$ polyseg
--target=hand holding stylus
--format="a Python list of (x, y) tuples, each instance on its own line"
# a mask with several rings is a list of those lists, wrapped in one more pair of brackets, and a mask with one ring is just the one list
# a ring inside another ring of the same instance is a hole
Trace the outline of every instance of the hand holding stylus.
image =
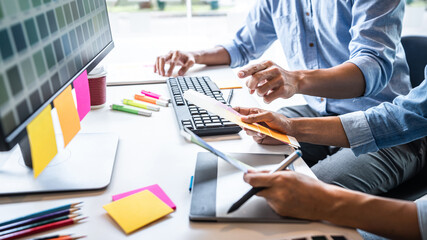
[[(244, 195), (236, 202), (231, 206), (227, 213), (231, 213), (238, 209), (241, 206), (254, 195), (263, 190), (268, 186), (264, 186), (260, 185), (261, 186), (255, 186), (249, 191)], [(268, 175), (270, 175), (274, 173), (285, 169), (297, 159), (302, 156), (302, 152), (300, 150), (296, 150), (282, 161), (278, 166), (277, 168), (269, 172)]]

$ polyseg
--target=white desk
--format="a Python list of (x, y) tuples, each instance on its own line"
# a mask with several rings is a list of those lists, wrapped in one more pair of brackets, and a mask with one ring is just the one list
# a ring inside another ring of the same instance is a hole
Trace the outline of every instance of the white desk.
[[(350, 239), (362, 239), (355, 230), (336, 227), (320, 223), (301, 224), (205, 223), (190, 222), (188, 218), (191, 195), (188, 191), (190, 179), (194, 172), (196, 156), (202, 149), (195, 145), (186, 142), (179, 134), (177, 122), (172, 108), (162, 108), (160, 112), (154, 112), (152, 117), (144, 117), (120, 112), (112, 111), (106, 108), (91, 111), (82, 122), (82, 132), (113, 132), (119, 134), (119, 144), (111, 184), (103, 190), (85, 192), (41, 194), (6, 197), (0, 197), (0, 222), (8, 219), (60, 205), (75, 202), (84, 201), (82, 213), (90, 219), (85, 223), (63, 228), (58, 230), (36, 235), (40, 236), (52, 233), (87, 235), (89, 239), (281, 239), (292, 236), (302, 236), (307, 233), (337, 233), (344, 234)], [(122, 231), (114, 221), (107, 215), (102, 206), (110, 202), (112, 195), (152, 184), (159, 184), (177, 205), (177, 210), (165, 218), (127, 236)], [(162, 84), (149, 85), (112, 87), (107, 88), (107, 103), (118, 103), (120, 99), (131, 96), (139, 90), (145, 89), (162, 94), (168, 94), (166, 85)], [(251, 149), (256, 152), (269, 151), (284, 152), (286, 148), (280, 147), (261, 148), (252, 142), (250, 138), (241, 133), (243, 140), (233, 140), (221, 145), (244, 151)], [(233, 104), (250, 106), (253, 102), (246, 90), (235, 90)], [(310, 174), (309, 169), (302, 160), (296, 164), (296, 169)], [(240, 148), (242, 144), (248, 143), (253, 145)]]

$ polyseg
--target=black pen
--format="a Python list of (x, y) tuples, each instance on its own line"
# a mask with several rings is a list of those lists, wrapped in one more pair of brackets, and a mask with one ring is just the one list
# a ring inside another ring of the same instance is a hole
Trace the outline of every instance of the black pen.
[[(254, 195), (260, 191), (266, 188), (267, 187), (254, 187), (244, 195), (236, 202), (231, 206), (227, 213), (228, 214), (233, 212), (239, 208), (248, 200)], [(274, 170), (270, 171), (270, 174), (275, 172), (280, 171), (285, 169), (297, 159), (302, 156), (302, 152), (300, 150), (296, 150), (286, 158), (280, 163), (278, 168)]]

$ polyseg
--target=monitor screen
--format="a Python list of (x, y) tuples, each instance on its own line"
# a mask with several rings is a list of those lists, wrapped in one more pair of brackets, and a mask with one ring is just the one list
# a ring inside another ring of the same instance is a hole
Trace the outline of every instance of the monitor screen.
[(25, 127), (43, 109), (79, 75), (85, 70), (91, 71), (113, 47), (113, 43), (105, 0), (0, 0), (0, 151), (10, 150), (26, 134)]

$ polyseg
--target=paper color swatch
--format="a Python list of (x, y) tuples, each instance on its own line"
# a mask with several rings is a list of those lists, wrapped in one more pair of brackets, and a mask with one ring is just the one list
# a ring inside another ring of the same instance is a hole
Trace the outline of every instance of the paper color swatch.
[(254, 124), (250, 124), (242, 122), (240, 114), (230, 107), (212, 98), (200, 93), (190, 89), (184, 93), (184, 98), (189, 101), (206, 110), (230, 121), (242, 127), (264, 134), (281, 141), (294, 147), (300, 147), (298, 141), (293, 137), (280, 133), (256, 123)]
[(128, 234), (140, 228), (173, 212), (173, 209), (171, 208), (161, 200), (148, 190), (143, 191), (102, 206), (108, 213), (118, 224), (122, 228), (126, 234)]
[(55, 135), (51, 113), (51, 105), (48, 105), (39, 115), (35, 117), (33, 121), (27, 125), (27, 129), (31, 150), (32, 163), (33, 167), (34, 177), (37, 178), (55, 156), (57, 153), (57, 148)]
[(55, 109), (56, 108), (64, 139), (64, 146), (67, 146), (69, 142), (73, 139), (80, 129), (80, 121), (79, 117), (73, 98), (71, 90), (72, 90), (70, 85), (53, 101)]
[(180, 133), (189, 141), (196, 144), (201, 147), (207, 150), (226, 161), (230, 164), (242, 171), (246, 173), (249, 171), (247, 170), (252, 170), (256, 171), (257, 170), (253, 167), (242, 162), (237, 159), (226, 154), (216, 149), (211, 146), (201, 138), (196, 135), (187, 128), (184, 128), (183, 132)]
[(90, 110), (91, 105), (90, 104), (90, 96), (88, 79), (86, 70), (72, 82), (75, 90), (76, 96), (77, 105), (77, 109), (80, 120), (81, 121), (87, 114)]
[(113, 201), (116, 201), (134, 194), (145, 190), (148, 190), (156, 196), (170, 207), (175, 210), (176, 210), (176, 206), (168, 196), (160, 187), (158, 184), (154, 184), (143, 188), (138, 189), (123, 193), (115, 195), (112, 197)]
[(215, 84), (221, 89), (238, 89), (242, 88), (242, 84), (241, 80), (237, 79), (228, 79), (220, 80), (216, 79), (215, 81), (214, 79)]

